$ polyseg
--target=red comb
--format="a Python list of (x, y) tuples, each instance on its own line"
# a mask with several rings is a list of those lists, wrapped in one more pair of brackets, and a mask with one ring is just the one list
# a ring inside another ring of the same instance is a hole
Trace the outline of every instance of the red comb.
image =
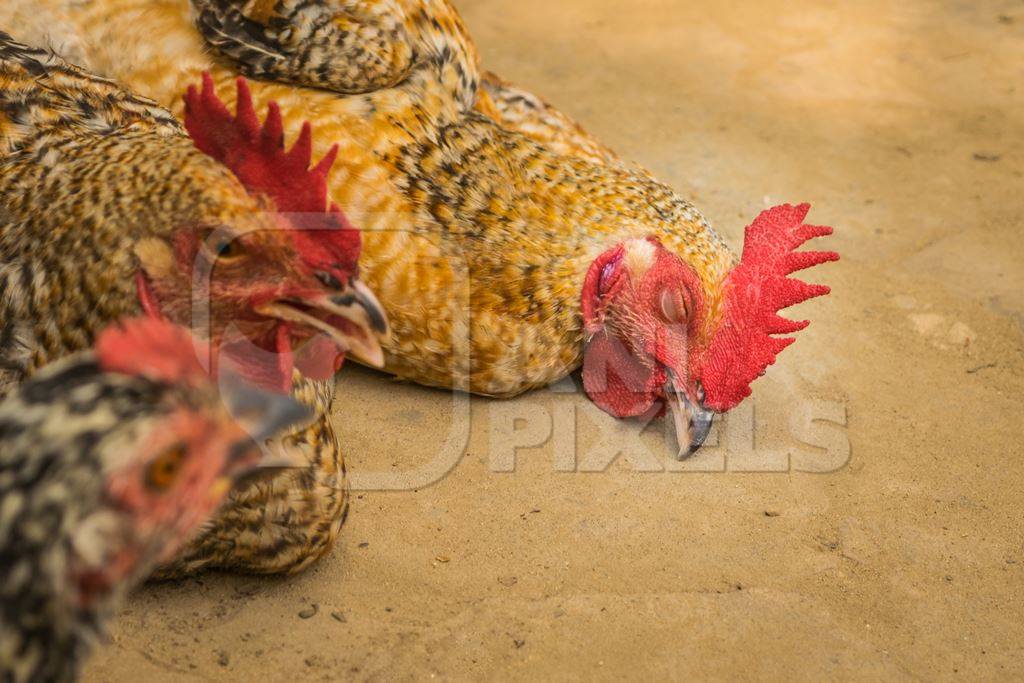
[(786, 276), (796, 271), (840, 258), (832, 251), (793, 251), (808, 240), (833, 233), (830, 227), (804, 225), (803, 221), (811, 207), (808, 203), (797, 206), (783, 205), (762, 212), (746, 230), (741, 261), (726, 279), (722, 322), (706, 351), (696, 359), (695, 376), (700, 379), (705, 393), (704, 406), (720, 412), (731, 409), (751, 393), (750, 384), (772, 364), (779, 353), (796, 339), (792, 337), (775, 337), (770, 335), (794, 333), (807, 327), (810, 321), (794, 321), (778, 316), (778, 311), (811, 298), (827, 294), (831, 291), (827, 286), (810, 284)]
[(251, 193), (260, 193), (272, 198), (279, 212), (287, 214), (294, 225), (303, 230), (322, 230), (330, 232), (317, 236), (318, 247), (311, 254), (302, 249), (303, 255), (313, 260), (316, 267), (336, 267), (354, 270), (360, 248), (360, 235), (348, 222), (338, 207), (327, 200), (327, 176), (339, 150), (336, 145), (311, 169), (312, 141), (311, 125), (306, 121), (290, 152), (285, 150), (281, 110), (275, 101), (269, 104), (266, 120), (261, 126), (246, 80), (237, 78), (236, 115), (232, 114), (216, 94), (213, 80), (209, 73), (204, 73), (201, 90), (191, 85), (185, 97), (185, 127), (198, 149), (227, 166)]
[(200, 356), (209, 357), (206, 343), (194, 339), (187, 331), (161, 318), (149, 317), (140, 317), (126, 320), (106, 328), (98, 335), (95, 346), (95, 354), (100, 367), (107, 371), (147, 377), (154, 380), (172, 383), (181, 382), (197, 384), (209, 376), (199, 361)]

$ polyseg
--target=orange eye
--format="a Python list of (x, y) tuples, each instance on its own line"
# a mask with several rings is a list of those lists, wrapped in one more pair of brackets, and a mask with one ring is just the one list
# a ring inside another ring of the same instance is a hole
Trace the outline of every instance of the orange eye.
[(219, 260), (228, 260), (236, 258), (242, 254), (242, 247), (233, 241), (228, 241), (219, 241), (214, 245), (213, 250)]
[(229, 262), (236, 259), (244, 254), (244, 248), (237, 235), (233, 234), (225, 229), (220, 229), (208, 231), (204, 236), (203, 243), (216, 262)]
[(181, 470), (185, 457), (185, 446), (180, 444), (166, 450), (149, 463), (146, 472), (146, 485), (153, 490), (160, 491), (168, 489), (175, 481)]

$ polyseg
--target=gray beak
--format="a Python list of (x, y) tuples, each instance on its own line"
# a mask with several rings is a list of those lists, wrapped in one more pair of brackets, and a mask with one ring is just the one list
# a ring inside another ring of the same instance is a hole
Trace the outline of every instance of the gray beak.
[(307, 307), (315, 309), (323, 316), (342, 318), (351, 324), (347, 332), (288, 301), (272, 301), (258, 308), (258, 312), (269, 317), (294, 321), (323, 332), (338, 344), (340, 348), (358, 360), (373, 367), (383, 367), (386, 361), (379, 339), (388, 335), (387, 317), (382, 306), (367, 286), (355, 278), (344, 286), (328, 275), (323, 274), (322, 281), (340, 291), (301, 302)]
[(706, 409), (701, 404), (704, 393), (698, 384), (696, 401), (692, 400), (685, 391), (675, 380), (672, 374), (665, 386), (665, 391), (673, 421), (678, 448), (677, 459), (681, 461), (690, 457), (698, 451), (706, 439), (713, 422), (714, 412)]
[[(285, 394), (279, 394), (255, 388), (235, 378), (224, 378), (222, 382), (222, 396), (231, 415), (249, 435), (252, 440), (239, 443), (234, 447), (239, 455), (250, 452), (254, 444), (258, 445), (279, 434), (289, 427), (309, 422), (313, 418), (311, 409)], [(281, 467), (291, 465), (301, 465), (302, 463), (285, 463), (279, 458), (275, 458), (272, 462), (266, 461), (259, 463), (258, 467)]]
[(388, 324), (386, 315), (382, 306), (370, 289), (359, 280), (353, 280), (350, 284), (347, 292), (331, 299), (336, 304), (342, 306), (350, 306), (353, 302), (362, 309), (369, 321), (371, 329), (379, 335), (386, 336), (388, 332)]

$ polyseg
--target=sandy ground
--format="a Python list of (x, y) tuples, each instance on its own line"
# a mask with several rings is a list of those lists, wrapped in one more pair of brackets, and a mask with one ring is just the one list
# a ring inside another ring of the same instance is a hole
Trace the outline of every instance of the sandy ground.
[(629, 158), (639, 160), (695, 201), (737, 247), (744, 224), (768, 203), (807, 200), (814, 204), (812, 219), (835, 225), (843, 261), (815, 274), (834, 287), (834, 296), (799, 308), (816, 322), (756, 388), (755, 408), (729, 416), (713, 445), (679, 472), (655, 428), (613, 424), (577, 394), (546, 390), (510, 403), (458, 399), (353, 368), (340, 380), (338, 417), (358, 486), (415, 485), (415, 491), (358, 491), (342, 541), (328, 558), (301, 576), (283, 580), (216, 575), (140, 590), (114, 625), (113, 642), (92, 660), (85, 680), (239, 680), (631, 678), (901, 679), (1014, 678), (1024, 677), (1022, 412), (1024, 309), (1024, 8), (1019, 1), (819, 1), (699, 2), (687, 0), (461, 0), (460, 5), (490, 68), (553, 99)]

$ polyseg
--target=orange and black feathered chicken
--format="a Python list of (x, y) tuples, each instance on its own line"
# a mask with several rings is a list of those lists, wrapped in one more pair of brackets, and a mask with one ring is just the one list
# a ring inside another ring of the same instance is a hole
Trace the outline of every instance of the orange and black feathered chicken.
[(208, 70), (223, 97), (239, 72), (260, 80), (252, 85), (257, 103), (279, 102), (286, 131), (296, 132), (306, 118), (317, 128), (321, 154), (333, 143), (340, 146), (339, 164), (328, 185), (331, 196), (365, 232), (361, 271), (391, 316), (392, 336), (384, 345), (386, 370), (412, 381), (506, 397), (558, 380), (582, 365), (586, 392), (605, 410), (620, 417), (673, 411), (682, 454), (690, 453), (706, 434), (712, 412), (727, 410), (749, 393), (748, 383), (765, 370), (786, 342), (771, 335), (800, 327), (775, 316), (778, 309), (827, 291), (786, 278), (792, 271), (837, 258), (833, 252), (792, 252), (796, 245), (828, 231), (803, 225), (807, 207), (779, 206), (754, 220), (740, 261), (695, 207), (643, 170), (620, 159), (543, 101), (480, 70), (476, 50), (449, 0), (176, 0), (155, 4), (142, 0), (105, 0), (84, 5), (63, 0), (46, 0), (70, 35), (65, 39), (96, 69), (172, 106), (185, 86)]

